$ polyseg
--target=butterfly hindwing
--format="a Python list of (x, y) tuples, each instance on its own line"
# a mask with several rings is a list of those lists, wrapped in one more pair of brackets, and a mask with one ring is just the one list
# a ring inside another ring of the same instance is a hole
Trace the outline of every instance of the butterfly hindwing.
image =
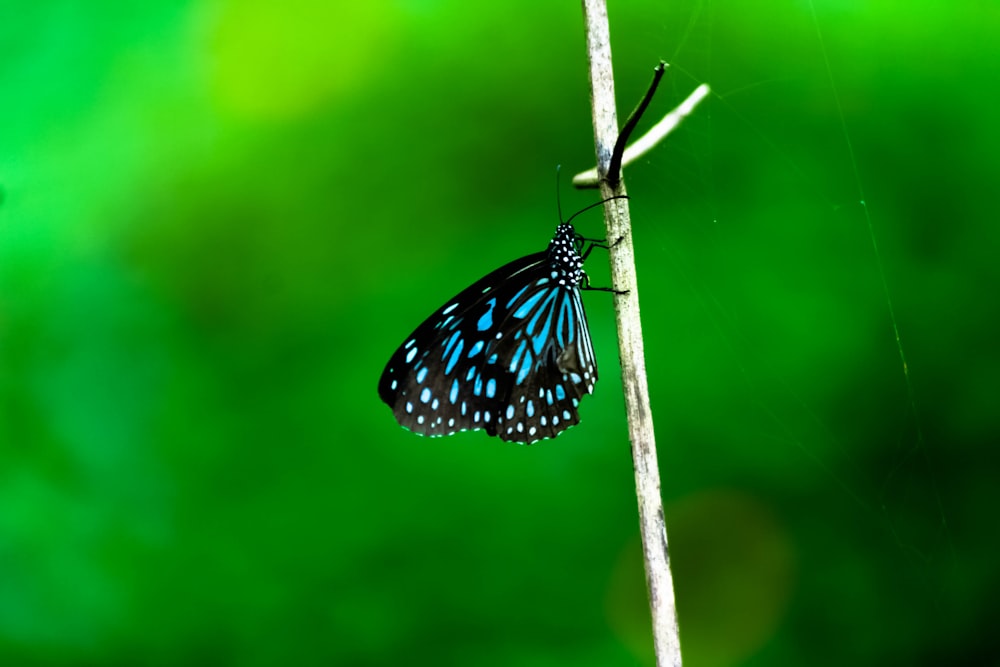
[[(496, 422), (496, 434), (503, 439), (520, 442), (552, 437), (579, 421), (577, 409), (583, 394), (592, 393), (597, 377), (596, 363), (578, 287), (559, 284), (553, 279), (554, 286), (541, 288), (530, 297), (526, 295), (511, 311), (510, 318), (503, 329), (513, 332), (497, 343), (496, 351), (506, 373), (508, 390), (499, 409)], [(525, 309), (531, 298), (539, 297), (531, 309)]]

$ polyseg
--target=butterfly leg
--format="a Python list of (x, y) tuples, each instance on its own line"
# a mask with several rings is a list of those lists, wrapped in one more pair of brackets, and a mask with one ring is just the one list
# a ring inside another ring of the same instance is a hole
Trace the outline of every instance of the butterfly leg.
[(585, 273), (583, 279), (580, 289), (587, 291), (596, 291), (611, 292), (620, 295), (628, 294), (629, 290), (617, 290), (612, 287), (594, 287), (590, 285), (589, 275), (588, 277)]
[[(577, 237), (582, 241), (589, 244), (581, 254), (581, 258), (585, 260), (594, 248), (599, 248), (607, 250), (617, 245), (623, 240), (624, 236), (619, 236), (615, 241), (609, 244), (605, 239), (593, 239), (582, 237)], [(594, 287), (590, 285), (589, 277), (585, 273), (580, 289), (588, 291), (599, 291), (612, 292), (616, 294), (627, 294), (628, 290), (623, 291), (615, 289), (611, 287)]]
[(609, 244), (606, 239), (594, 239), (582, 237), (579, 237), (580, 240), (589, 245), (586, 246), (581, 254), (581, 258), (585, 261), (594, 248), (598, 248), (608, 250), (613, 247), (615, 247), (624, 240), (624, 236), (620, 236)]

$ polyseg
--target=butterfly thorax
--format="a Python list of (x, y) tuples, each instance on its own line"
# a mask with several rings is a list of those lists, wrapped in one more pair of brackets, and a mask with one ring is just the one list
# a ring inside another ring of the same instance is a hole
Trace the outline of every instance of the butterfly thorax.
[(547, 249), (550, 261), (553, 267), (553, 276), (560, 285), (574, 287), (580, 285), (585, 276), (583, 268), (584, 260), (580, 253), (580, 238), (571, 224), (564, 223), (557, 226), (556, 232)]

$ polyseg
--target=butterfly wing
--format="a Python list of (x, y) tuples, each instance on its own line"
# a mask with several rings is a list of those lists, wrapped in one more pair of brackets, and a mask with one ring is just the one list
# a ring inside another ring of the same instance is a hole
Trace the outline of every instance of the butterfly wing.
[(496, 366), (498, 359), (487, 355), (487, 347), (493, 345), (497, 335), (503, 336), (499, 325), (507, 319), (507, 298), (503, 293), (505, 286), (518, 285), (544, 269), (548, 262), (547, 253), (542, 252), (508, 263), (484, 277), (448, 301), (420, 325), (393, 354), (380, 377), (378, 388), (381, 399), (391, 407), (398, 422), (407, 429), (423, 435), (448, 435), (462, 430), (491, 429), (501, 397), (497, 394), (505, 375)]

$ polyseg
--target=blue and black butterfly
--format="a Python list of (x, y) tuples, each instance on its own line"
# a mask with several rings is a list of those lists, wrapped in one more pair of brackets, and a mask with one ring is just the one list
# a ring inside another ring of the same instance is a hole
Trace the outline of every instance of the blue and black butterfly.
[(600, 242), (580, 236), (568, 221), (559, 225), (546, 251), (526, 256), (500, 267), (453, 297), (421, 324), (394, 353), (378, 381), (379, 397), (391, 408), (399, 424), (416, 433), (431, 436), (449, 435), (459, 431), (485, 429), (488, 434), (508, 441), (529, 444), (544, 438), (551, 438), (579, 422), (578, 406), (583, 395), (592, 393), (599, 375), (580, 291), (591, 288), (582, 266), (593, 247), (608, 247)]

